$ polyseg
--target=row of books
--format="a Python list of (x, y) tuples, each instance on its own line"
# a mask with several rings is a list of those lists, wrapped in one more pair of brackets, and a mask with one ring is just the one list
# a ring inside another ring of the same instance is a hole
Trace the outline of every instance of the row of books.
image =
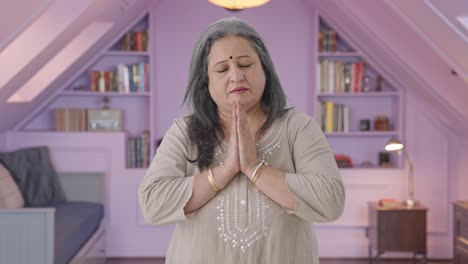
[(149, 37), (148, 31), (138, 32), (139, 31), (134, 32), (130, 31), (131, 32), (128, 32), (123, 36), (119, 42), (119, 46), (120, 50), (127, 51), (148, 51)]
[(370, 88), (364, 85), (363, 81), (364, 71), (364, 62), (362, 61), (350, 63), (339, 61), (321, 60), (317, 67), (317, 83), (318, 93), (356, 93), (366, 91)]
[(319, 48), (319, 52), (336, 52), (337, 50), (337, 32), (332, 30), (328, 30), (326, 31), (320, 31), (319, 34), (319, 42), (318, 44)]
[(132, 92), (149, 92), (149, 64), (144, 62), (128, 65), (124, 64), (118, 64), (115, 72), (107, 71), (89, 71), (90, 81), (90, 90), (94, 92), (123, 92), (127, 93)]
[(127, 151), (126, 164), (127, 168), (146, 168), (149, 166), (150, 158), (150, 148), (149, 131), (145, 130), (141, 135), (134, 137), (127, 137)]
[(54, 123), (56, 131), (87, 131), (87, 108), (58, 108), (53, 110), (54, 114)]
[(316, 114), (316, 118), (318, 123), (324, 132), (328, 133), (333, 132), (349, 132), (349, 108), (342, 104), (337, 104), (330, 101), (319, 101), (317, 105)]

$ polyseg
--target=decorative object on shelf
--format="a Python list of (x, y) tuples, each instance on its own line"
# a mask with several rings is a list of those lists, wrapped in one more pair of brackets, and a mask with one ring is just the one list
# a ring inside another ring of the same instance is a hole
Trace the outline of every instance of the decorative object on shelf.
[(77, 85), (79, 86), (75, 86), (71, 89), (74, 91), (88, 91), (89, 89), (88, 90), (87, 86), (83, 85)]
[(382, 78), (379, 74), (376, 79), (376, 86), (375, 91), (377, 92), (381, 92), (382, 90)]
[(368, 76), (364, 76), (363, 81), (362, 93), (363, 92), (369, 92), (370, 90), (370, 80)]
[(370, 129), (370, 120), (368, 119), (361, 119), (359, 123), (360, 124), (359, 129), (361, 131), (369, 131)]
[(123, 127), (123, 123), (122, 118), (123, 115), (121, 110), (117, 109), (111, 109), (109, 106), (110, 101), (109, 97), (105, 96), (101, 99), (103, 104), (102, 109), (87, 109), (87, 116), (88, 124), (87, 129), (90, 131), (121, 131)]
[(367, 160), (364, 161), (359, 164), (360, 169), (361, 168), (372, 168), (376, 166), (371, 162), (372, 161)]
[(378, 158), (378, 162), (379, 166), (387, 168), (392, 167), (392, 165), (390, 159), (390, 154), (387, 152), (379, 152)]
[(352, 168), (353, 166), (352, 160), (349, 156), (340, 154), (335, 154), (334, 157), (337, 163), (337, 166), (340, 168)]
[(207, 0), (210, 2), (214, 4), (222, 7), (232, 11), (236, 11), (249, 8), (256, 7), (263, 5), (270, 1), (271, 0)]
[(413, 164), (410, 158), (409, 157), (407, 150), (402, 142), (396, 139), (392, 139), (387, 142), (385, 149), (387, 152), (398, 151), (399, 155), (402, 151), (403, 153), (404, 157), (408, 164), (408, 191), (407, 198), (406, 202), (405, 202), (408, 207), (412, 207), (415, 205), (414, 192), (414, 181), (413, 168)]
[(374, 123), (374, 129), (377, 131), (386, 131), (390, 130), (389, 120), (387, 116), (377, 116)]
[(102, 109), (110, 109), (109, 105), (110, 101), (110, 98), (108, 96), (104, 96), (102, 99), (102, 103), (103, 103)]
[(87, 126), (88, 131), (121, 131), (123, 127), (122, 116), (122, 111), (118, 109), (87, 109), (88, 121), (88, 128)]

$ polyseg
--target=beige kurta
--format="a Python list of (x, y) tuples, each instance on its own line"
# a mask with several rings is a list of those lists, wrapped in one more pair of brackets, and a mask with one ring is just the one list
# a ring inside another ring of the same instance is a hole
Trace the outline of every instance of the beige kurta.
[[(341, 178), (331, 151), (321, 130), (313, 119), (302, 113), (289, 111), (285, 116), (275, 121), (269, 130), (257, 143), (258, 156), (269, 165), (285, 172), (288, 187), (295, 196), (295, 210), (291, 211), (282, 207), (258, 191), (244, 174), (237, 175), (229, 184), (204, 206), (188, 216), (184, 215), (183, 209), (191, 196), (193, 185), (193, 176), (200, 172), (194, 164), (188, 162), (185, 157), (194, 157), (195, 146), (188, 144), (187, 119), (181, 118), (176, 120), (165, 136), (139, 188), (139, 199), (142, 212), (148, 222), (154, 224), (176, 223), (176, 227), (167, 253), (166, 264), (238, 264), (242, 263), (257, 264), (305, 264), (318, 263), (318, 254), (317, 241), (311, 223), (332, 221), (340, 215), (343, 209), (345, 194)], [(222, 163), (225, 158), (227, 145), (223, 143), (215, 152), (215, 166)], [(269, 177), (265, 174), (260, 177)]]

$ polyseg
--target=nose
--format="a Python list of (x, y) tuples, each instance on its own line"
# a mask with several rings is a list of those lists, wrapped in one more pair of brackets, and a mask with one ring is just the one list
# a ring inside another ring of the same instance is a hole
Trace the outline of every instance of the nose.
[(239, 67), (232, 67), (232, 69), (230, 77), (230, 82), (234, 83), (235, 82), (239, 82), (244, 80), (244, 75), (242, 71)]

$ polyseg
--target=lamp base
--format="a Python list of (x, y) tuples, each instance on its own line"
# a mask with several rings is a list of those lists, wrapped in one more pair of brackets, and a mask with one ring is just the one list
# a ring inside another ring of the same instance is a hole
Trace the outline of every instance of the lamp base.
[(415, 205), (416, 203), (417, 202), (411, 199), (407, 199), (404, 203), (408, 208), (413, 208)]

